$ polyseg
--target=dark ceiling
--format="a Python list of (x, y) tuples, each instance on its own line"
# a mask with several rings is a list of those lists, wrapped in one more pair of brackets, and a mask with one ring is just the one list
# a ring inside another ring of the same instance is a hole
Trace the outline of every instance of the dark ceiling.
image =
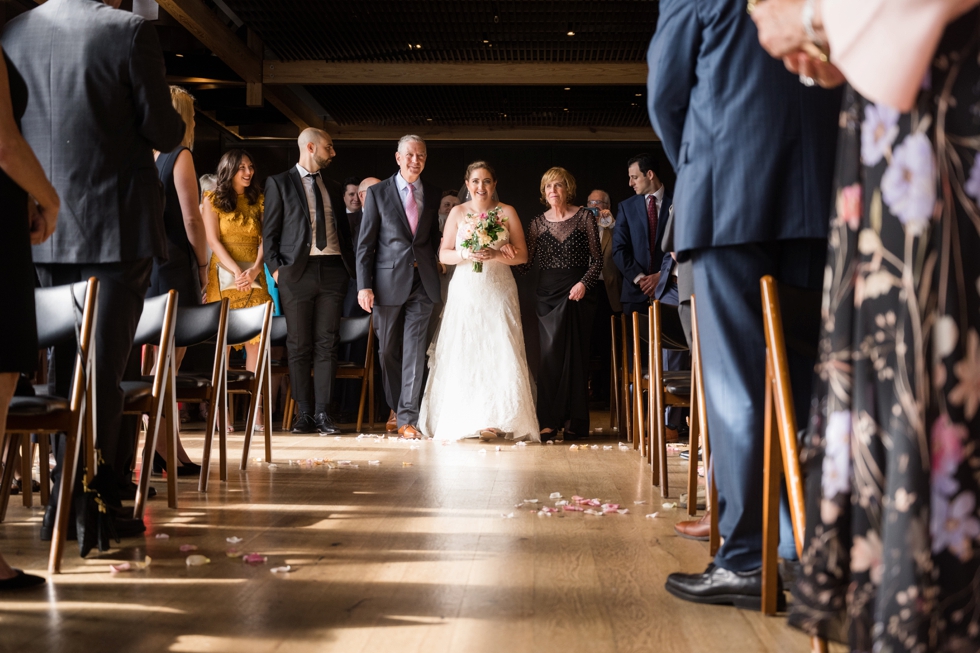
[[(493, 63), (642, 64), (658, 15), (656, 0), (181, 0), (205, 6), (244, 44), (250, 32), (264, 43), (264, 60), (380, 64)], [(583, 86), (568, 82), (485, 85), (450, 78), (438, 84), (361, 83), (357, 85), (305, 83), (292, 88), (312, 110), (335, 126), (354, 126), (362, 132), (373, 127), (413, 126), (452, 129), (525, 129), (546, 129), (560, 140), (563, 129), (629, 129), (647, 140), (656, 139), (649, 127), (642, 84), (603, 84), (593, 76)], [(188, 31), (183, 23), (161, 11), (157, 23), (171, 80), (191, 90), (205, 114), (244, 136), (289, 137), (296, 128), (285, 114), (267, 102), (261, 107), (246, 107), (245, 82)]]

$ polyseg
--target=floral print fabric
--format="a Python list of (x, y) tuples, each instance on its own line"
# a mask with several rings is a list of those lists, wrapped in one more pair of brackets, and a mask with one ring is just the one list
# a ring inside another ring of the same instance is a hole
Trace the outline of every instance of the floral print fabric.
[(949, 26), (914, 110), (907, 115), (867, 101), (849, 89), (842, 108), (836, 183), (836, 206), (831, 222), (823, 305), (818, 380), (802, 460), (807, 472), (808, 508), (802, 575), (795, 588), (791, 622), (813, 634), (846, 640), (854, 651), (980, 651), (980, 516), (976, 502), (980, 479), (980, 157), (980, 68), (977, 49), (980, 13), (973, 11)]

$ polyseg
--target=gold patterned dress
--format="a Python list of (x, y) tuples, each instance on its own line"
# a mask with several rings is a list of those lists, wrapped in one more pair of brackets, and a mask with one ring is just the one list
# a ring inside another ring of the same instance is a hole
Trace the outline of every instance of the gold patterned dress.
[[(237, 262), (247, 262), (249, 268), (254, 263), (262, 240), (262, 221), (264, 206), (264, 196), (260, 195), (258, 202), (251, 206), (244, 195), (239, 195), (237, 206), (233, 212), (225, 212), (215, 205), (213, 191), (206, 191), (203, 196), (211, 205), (219, 219), (219, 232), (221, 242), (232, 258)], [(229, 299), (231, 309), (260, 305), (272, 299), (266, 287), (266, 278), (264, 273), (258, 275), (254, 283), (259, 287), (244, 291), (240, 291), (236, 288), (220, 290), (218, 275), (219, 258), (212, 253), (208, 269), (208, 279), (205, 291), (207, 303), (214, 302), (226, 297)], [(242, 268), (247, 267), (242, 263)]]

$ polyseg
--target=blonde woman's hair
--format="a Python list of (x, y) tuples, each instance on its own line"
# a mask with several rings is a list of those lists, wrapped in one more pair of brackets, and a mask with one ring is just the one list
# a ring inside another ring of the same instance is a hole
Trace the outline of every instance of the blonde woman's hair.
[(185, 133), (180, 145), (192, 150), (194, 143), (194, 131), (193, 126), (195, 111), (194, 105), (195, 99), (188, 91), (181, 87), (177, 86), (170, 86), (172, 104), (183, 120), (185, 125)]
[(545, 193), (546, 184), (556, 181), (563, 181), (566, 187), (567, 195), (566, 201), (571, 202), (574, 197), (577, 189), (575, 180), (571, 173), (562, 167), (552, 167), (544, 173), (541, 179), (540, 186), (540, 200), (545, 206), (550, 206)]

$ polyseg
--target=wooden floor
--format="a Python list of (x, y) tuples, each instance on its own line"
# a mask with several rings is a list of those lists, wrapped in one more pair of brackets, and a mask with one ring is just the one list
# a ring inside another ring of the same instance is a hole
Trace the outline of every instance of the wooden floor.
[[(0, 651), (161, 651), (230, 653), (331, 651), (346, 652), (591, 652), (662, 651), (791, 652), (808, 650), (807, 638), (787, 627), (784, 620), (728, 607), (699, 606), (675, 600), (662, 587), (669, 572), (701, 570), (709, 562), (705, 544), (675, 537), (672, 527), (685, 511), (663, 508), (659, 492), (650, 487), (649, 469), (632, 450), (620, 451), (615, 440), (592, 439), (599, 449), (571, 450), (568, 443), (551, 446), (484, 445), (474, 441), (450, 444), (275, 434), (273, 466), (252, 461), (246, 473), (232, 466), (227, 484), (218, 483), (215, 465), (208, 494), (198, 494), (195, 480), (180, 481), (180, 510), (166, 509), (164, 481), (153, 480), (161, 496), (149, 502), (146, 538), (124, 540), (121, 548), (81, 559), (71, 542), (63, 573), (39, 589), (0, 595)], [(41, 509), (26, 510), (13, 496), (6, 523), (0, 525), (0, 549), (12, 565), (42, 574), (48, 547), (37, 539)], [(532, 508), (555, 504), (553, 492), (622, 504), (630, 514), (597, 517), (580, 513), (539, 516)], [(153, 558), (147, 569), (113, 574), (108, 565), (141, 560)], [(232, 548), (269, 557), (265, 564), (250, 565), (226, 553)], [(183, 440), (195, 458), (200, 458), (201, 433), (187, 432)], [(672, 481), (679, 490), (687, 463), (671, 457)], [(209, 565), (188, 568), (184, 560), (193, 553), (210, 557)], [(233, 434), (228, 449), (233, 460), (241, 453), (241, 434)], [(181, 552), (181, 545), (196, 545), (197, 551)], [(269, 571), (288, 564), (289, 574)]]

